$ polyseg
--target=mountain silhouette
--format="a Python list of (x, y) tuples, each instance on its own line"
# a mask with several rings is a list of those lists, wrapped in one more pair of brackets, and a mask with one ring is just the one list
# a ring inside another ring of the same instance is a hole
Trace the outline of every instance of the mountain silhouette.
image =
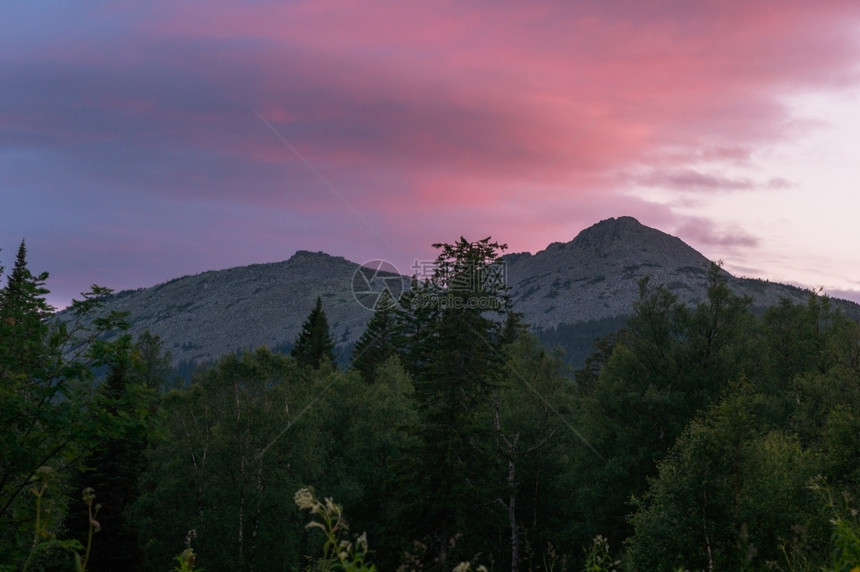
[[(128, 311), (132, 335), (147, 331), (159, 335), (176, 362), (206, 362), (231, 352), (263, 346), (284, 350), (292, 344), (317, 297), (321, 297), (338, 351), (344, 359), (372, 316), (373, 298), (386, 286), (398, 296), (397, 284), (408, 284), (408, 278), (384, 272), (385, 267), (364, 267), (339, 256), (301, 250), (285, 261), (231, 268), (182, 277), (153, 287), (120, 292), (109, 297), (104, 311)], [(641, 224), (630, 216), (606, 219), (580, 232), (571, 242), (551, 244), (538, 253), (516, 253), (503, 256), (505, 276), (515, 308), (547, 343), (566, 345), (570, 336), (582, 337), (576, 352), (585, 352), (595, 336), (617, 328), (632, 311), (642, 277), (649, 276), (653, 283), (666, 285), (683, 303), (694, 304), (705, 298), (710, 260), (678, 238)], [(754, 306), (767, 307), (784, 298), (803, 303), (811, 292), (796, 287), (759, 280), (736, 278), (723, 271), (732, 291), (753, 297)], [(858, 314), (858, 305), (840, 300), (843, 307)]]

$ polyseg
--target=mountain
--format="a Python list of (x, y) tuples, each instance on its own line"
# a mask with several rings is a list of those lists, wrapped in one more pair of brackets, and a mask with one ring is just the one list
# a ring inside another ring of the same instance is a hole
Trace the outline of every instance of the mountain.
[[(694, 304), (703, 299), (707, 289), (707, 275), (711, 261), (678, 238), (643, 225), (631, 217), (618, 217), (602, 221), (580, 232), (571, 242), (550, 244), (546, 249), (535, 254), (514, 254), (506, 256), (508, 281), (516, 309), (524, 313), (532, 326), (543, 329), (629, 314), (639, 292), (638, 281), (648, 275), (654, 284), (663, 284), (685, 303)], [(796, 302), (804, 302), (809, 293), (796, 287), (757, 280), (735, 278), (723, 271), (733, 292), (753, 296), (755, 306), (768, 306), (776, 303), (783, 297)]]
[(129, 312), (130, 332), (135, 335), (147, 330), (160, 336), (176, 361), (198, 362), (212, 360), (238, 349), (253, 349), (264, 345), (272, 348), (289, 346), (296, 338), (317, 297), (321, 296), (326, 314), (337, 345), (342, 346), (354, 343), (363, 330), (371, 313), (359, 304), (353, 294), (352, 281), (358, 265), (345, 259), (318, 252), (299, 251), (287, 261), (238, 267), (178, 278), (157, 286), (117, 293), (108, 300), (105, 309)]
[[(117, 293), (107, 301), (106, 310), (128, 311), (132, 335), (148, 330), (160, 336), (176, 361), (197, 362), (212, 360), (230, 352), (264, 346), (286, 350), (294, 341), (317, 296), (321, 296), (337, 348), (345, 357), (368, 323), (375, 295), (386, 285), (395, 290), (407, 280), (382, 268), (365, 268), (353, 262), (321, 252), (299, 251), (287, 261), (226, 269), (178, 278), (158, 286)], [(547, 344), (565, 346), (573, 363), (581, 362), (594, 338), (620, 327), (638, 296), (638, 281), (646, 275), (673, 291), (681, 301), (693, 304), (705, 298), (709, 260), (677, 238), (645, 226), (630, 216), (606, 219), (579, 233), (570, 243), (553, 243), (536, 254), (518, 253), (504, 256), (504, 267), (515, 309), (521, 312)], [(733, 291), (753, 296), (755, 306), (770, 306), (784, 297), (797, 302), (805, 301), (809, 292), (795, 287), (763, 281), (736, 278), (724, 273)], [(844, 301), (845, 309), (860, 315), (860, 306)]]

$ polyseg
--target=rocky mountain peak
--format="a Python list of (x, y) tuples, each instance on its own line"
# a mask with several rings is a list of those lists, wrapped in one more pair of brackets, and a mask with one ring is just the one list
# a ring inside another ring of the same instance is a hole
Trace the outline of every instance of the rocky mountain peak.
[(336, 263), (348, 263), (352, 265), (354, 264), (342, 257), (330, 255), (322, 251), (314, 252), (306, 250), (297, 250), (286, 262), (286, 264), (294, 266), (303, 264)]
[(623, 216), (616, 218), (611, 218), (601, 221), (582, 231), (574, 238), (573, 243), (579, 246), (604, 245), (610, 242), (622, 240), (626, 241), (644, 239), (650, 230), (655, 230), (644, 226), (635, 218), (628, 216)]
[[(531, 324), (539, 328), (551, 328), (561, 323), (574, 323), (628, 314), (639, 294), (638, 282), (645, 276), (650, 277), (653, 284), (663, 284), (678, 296), (680, 301), (693, 305), (704, 298), (711, 261), (678, 238), (642, 224), (631, 216), (622, 216), (601, 221), (582, 231), (569, 243), (554, 243), (534, 255), (507, 257), (507, 277), (515, 306), (528, 317)], [(751, 295), (762, 305), (775, 303), (781, 295), (802, 300), (800, 291), (793, 291), (777, 286), (765, 289), (754, 283), (737, 280), (725, 273), (734, 289)]]
[[(114, 294), (106, 309), (129, 312), (132, 335), (148, 330), (161, 336), (176, 360), (207, 361), (241, 348), (272, 347), (293, 343), (317, 296), (321, 297), (336, 343), (342, 348), (356, 342), (372, 312), (356, 297), (354, 278), (359, 265), (344, 258), (300, 249), (285, 262), (256, 264), (178, 278), (154, 287)], [(532, 326), (545, 330), (559, 326), (628, 315), (638, 295), (638, 281), (648, 275), (654, 284), (664, 284), (683, 302), (693, 304), (705, 298), (709, 260), (676, 237), (638, 223), (634, 217), (624, 216), (604, 220), (582, 231), (569, 243), (554, 243), (536, 254), (522, 253), (505, 255), (506, 279), (514, 305)], [(726, 274), (732, 289), (752, 296), (758, 306), (774, 304), (783, 296), (802, 302), (807, 293), (787, 286), (732, 278)]]
[(627, 266), (647, 262), (658, 264), (666, 263), (708, 267), (710, 261), (678, 238), (653, 228), (643, 225), (635, 218), (628, 216), (603, 220), (580, 232), (569, 245), (581, 253), (591, 253), (603, 258), (624, 259)]

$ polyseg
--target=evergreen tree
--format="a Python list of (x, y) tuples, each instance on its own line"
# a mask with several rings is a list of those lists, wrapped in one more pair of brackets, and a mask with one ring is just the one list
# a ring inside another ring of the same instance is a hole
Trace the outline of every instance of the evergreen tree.
[(399, 305), (396, 309), (396, 317), (403, 346), (401, 350), (401, 363), (413, 377), (424, 367), (427, 362), (429, 351), (435, 342), (434, 324), (438, 321), (440, 310), (438, 304), (431, 303), (433, 299), (438, 296), (439, 290), (428, 280), (422, 283), (413, 276), (410, 289), (403, 293), (399, 299)]
[[(107, 362), (108, 372), (96, 391), (100, 408), (110, 416), (122, 416), (124, 428), (120, 435), (105, 439), (83, 461), (87, 468), (75, 479), (75, 491), (89, 486), (95, 490), (100, 508), (99, 519), (102, 529), (92, 550), (89, 568), (92, 572), (119, 570), (135, 571), (144, 557), (138, 543), (139, 532), (131, 517), (129, 509), (138, 496), (138, 480), (146, 467), (145, 453), (152, 428), (151, 410), (155, 408), (155, 389), (165, 384), (169, 371), (164, 362), (170, 354), (163, 352), (160, 338), (145, 331), (133, 345), (129, 335), (123, 335), (114, 344), (115, 350)], [(67, 520), (70, 536), (85, 539), (89, 523), (84, 512), (71, 512)]]
[(499, 340), (502, 344), (507, 345), (514, 343), (519, 338), (528, 332), (528, 325), (524, 320), (524, 315), (520, 312), (516, 312), (512, 309), (508, 309), (505, 315), (505, 320)]
[(5, 286), (0, 292), (0, 334), (2, 341), (0, 348), (0, 380), (5, 375), (34, 373), (40, 366), (44, 359), (44, 350), (48, 328), (45, 319), (53, 312), (53, 308), (47, 303), (44, 297), (48, 292), (44, 285), (48, 277), (47, 271), (38, 275), (33, 275), (28, 268), (26, 244), (22, 239), (17, 254), (15, 264)]
[(132, 370), (133, 380), (147, 388), (164, 392), (179, 385), (178, 377), (172, 365), (172, 353), (168, 350), (164, 349), (161, 337), (146, 330), (138, 336), (134, 349), (135, 357), (139, 366)]
[(401, 346), (401, 335), (393, 298), (389, 290), (385, 289), (380, 296), (373, 315), (369, 322), (365, 331), (359, 339), (353, 349), (352, 365), (360, 374), (365, 383), (373, 383), (376, 377), (376, 371), (378, 367), (396, 353)]
[(15, 264), (11, 273), (7, 279), (7, 283), (0, 293), (0, 309), (6, 317), (14, 317), (13, 312), (19, 311), (18, 319), (25, 317), (30, 321), (48, 316), (53, 310), (42, 297), (49, 292), (43, 285), (48, 276), (47, 271), (35, 276), (28, 269), (26, 243), (22, 239), (17, 252)]
[(322, 299), (318, 295), (315, 306), (303, 324), (302, 329), (291, 352), (291, 356), (296, 359), (299, 366), (304, 368), (319, 369), (327, 361), (334, 363), (335, 355), (333, 350), (334, 346), (326, 316), (322, 308)]
[[(410, 301), (412, 316), (430, 318), (430, 323), (412, 320), (411, 359), (407, 361), (414, 378), (414, 397), (420, 420), (417, 430), (418, 445), (408, 458), (401, 490), (410, 494), (400, 502), (402, 525), (411, 538), (420, 539), (434, 551), (435, 566), (445, 567), (456, 557), (498, 551), (496, 528), (505, 527), (504, 514), (496, 504), (499, 472), (493, 425), (492, 393), (498, 386), (503, 366), (502, 336), (504, 328), (502, 318), (510, 307), (504, 285), (498, 278), (498, 256), (506, 247), (487, 238), (473, 243), (462, 238), (454, 244), (435, 244), (441, 251), (437, 258), (433, 280), (414, 292)], [(458, 538), (455, 551), (450, 544)]]
[[(53, 511), (39, 515), (42, 532), (53, 531), (69, 499), (62, 496), (56, 480), (78, 466), (82, 457), (106, 439), (119, 438), (125, 429), (124, 413), (104, 411), (92, 391), (94, 369), (107, 364), (123, 349), (101, 338), (106, 332), (125, 326), (122, 317), (114, 313), (93, 317), (109, 290), (96, 286), (80, 300), (74, 300), (69, 310), (69, 321), (52, 320), (52, 309), (45, 299), (47, 272), (35, 275), (28, 270), (26, 246), (22, 241), (13, 270), (0, 294), (0, 426), (3, 430), (0, 434), (0, 562), (16, 561), (34, 549), (33, 538), (34, 512), (29, 492), (34, 486), (34, 478), (47, 487), (50, 479)], [(39, 536), (37, 545), (44, 546)]]

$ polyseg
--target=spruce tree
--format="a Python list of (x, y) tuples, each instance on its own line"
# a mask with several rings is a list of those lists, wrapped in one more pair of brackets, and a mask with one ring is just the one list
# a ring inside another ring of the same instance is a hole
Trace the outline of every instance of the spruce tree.
[(315, 306), (303, 324), (302, 329), (292, 350), (291, 354), (301, 368), (319, 369), (325, 361), (333, 362), (335, 358), (333, 340), (331, 336), (327, 318), (322, 308), (322, 299), (318, 295)]
[(426, 364), (431, 350), (434, 346), (436, 336), (434, 329), (440, 314), (439, 306), (430, 302), (439, 295), (440, 290), (428, 279), (421, 283), (413, 276), (409, 290), (403, 293), (399, 299), (399, 304), (396, 310), (396, 317), (399, 331), (403, 341), (403, 347), (401, 353), (401, 362), (407, 371), (414, 377)]
[[(400, 499), (401, 525), (409, 537), (421, 539), (434, 551), (438, 564), (443, 567), (453, 560), (478, 553), (498, 552), (493, 526), (503, 522), (495, 500), (498, 496), (496, 476), (499, 472), (492, 418), (492, 397), (499, 383), (504, 365), (503, 320), (509, 307), (504, 285), (494, 273), (499, 271), (498, 256), (505, 246), (486, 239), (471, 243), (462, 238), (454, 244), (435, 244), (441, 251), (437, 258), (433, 280), (414, 291), (410, 302), (412, 315), (430, 318), (430, 322), (411, 324), (413, 335), (410, 340), (420, 346), (411, 348), (413, 359), (407, 360), (415, 381), (414, 398), (421, 422), (416, 430), (419, 444), (404, 461), (402, 491), (408, 491), (408, 497)], [(451, 542), (457, 537), (456, 556), (451, 549)]]
[(28, 269), (26, 242), (22, 239), (17, 252), (15, 264), (11, 273), (8, 277), (6, 286), (0, 292), (0, 311), (7, 313), (18, 309), (22, 311), (31, 308), (39, 318), (49, 315), (53, 310), (41, 297), (49, 292), (43, 285), (48, 276), (47, 271), (35, 276)]
[[(114, 350), (107, 360), (107, 373), (94, 393), (99, 410), (107, 417), (121, 420), (117, 434), (104, 439), (81, 460), (86, 468), (73, 479), (74, 491), (89, 487), (94, 489), (100, 509), (97, 520), (101, 523), (101, 532), (93, 547), (87, 569), (93, 572), (109, 572), (115, 570), (136, 570), (144, 555), (138, 546), (138, 528), (132, 521), (129, 508), (138, 496), (138, 477), (146, 468), (145, 455), (148, 439), (150, 408), (155, 406), (154, 392), (148, 391), (138, 379), (145, 373), (138, 344), (133, 344), (129, 334), (124, 334), (113, 343)], [(72, 511), (65, 520), (71, 537), (86, 538), (89, 525), (88, 515), (81, 511)]]
[[(22, 240), (13, 269), (0, 292), (0, 428), (0, 526), (0, 562), (22, 561), (33, 546), (34, 515), (31, 491), (34, 486), (47, 487), (55, 510), (50, 514), (40, 514), (40, 527), (52, 533), (69, 500), (53, 479), (66, 475), (78, 466), (84, 456), (108, 440), (122, 438), (127, 424), (125, 411), (106, 411), (92, 389), (97, 368), (109, 364), (123, 349), (116, 344), (103, 338), (105, 333), (125, 326), (121, 316), (113, 312), (96, 316), (109, 289), (94, 286), (81, 301), (74, 300), (69, 310), (70, 321), (52, 319), (53, 308), (45, 300), (47, 272), (35, 275), (28, 270), (26, 245)], [(50, 535), (41, 533), (35, 540), (40, 544)], [(129, 407), (133, 409), (139, 405), (131, 402)]]
[(37, 371), (43, 363), (48, 326), (44, 320), (54, 311), (44, 297), (49, 291), (43, 286), (49, 274), (45, 272), (35, 276), (28, 269), (26, 243), (22, 240), (18, 250), (14, 267), (9, 275), (5, 286), (0, 292), (0, 335), (2, 339), (0, 346), (0, 378), (10, 374), (31, 375), (38, 375)]
[(352, 365), (360, 374), (365, 383), (373, 383), (376, 377), (376, 371), (379, 366), (398, 351), (402, 344), (399, 324), (397, 318), (393, 297), (387, 288), (381, 294), (373, 315), (368, 324), (366, 329), (354, 347), (352, 354)]

